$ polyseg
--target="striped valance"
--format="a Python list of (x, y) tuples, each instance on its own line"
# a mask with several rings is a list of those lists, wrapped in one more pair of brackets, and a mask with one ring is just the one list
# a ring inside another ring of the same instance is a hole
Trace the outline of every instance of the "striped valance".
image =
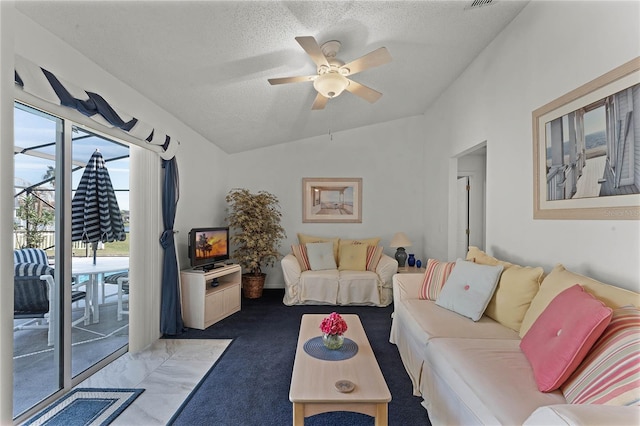
[(141, 121), (116, 107), (108, 102), (100, 95), (80, 88), (56, 76), (52, 73), (16, 54), (15, 61), (15, 84), (30, 94), (51, 103), (75, 109), (84, 115), (105, 126), (118, 128), (137, 139), (160, 148), (160, 156), (164, 159), (170, 159), (175, 155), (179, 142), (171, 137), (161, 130)]

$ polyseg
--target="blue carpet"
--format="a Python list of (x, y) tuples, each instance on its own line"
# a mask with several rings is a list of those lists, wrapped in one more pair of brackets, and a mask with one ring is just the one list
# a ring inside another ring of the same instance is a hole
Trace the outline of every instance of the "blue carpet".
[(51, 426), (57, 425), (66, 426), (108, 425), (121, 413), (142, 393), (145, 389), (115, 389), (93, 388), (79, 388), (73, 390), (24, 424), (27, 425), (38, 426), (42, 425)]
[[(190, 329), (177, 337), (182, 339), (229, 338), (234, 340), (168, 423), (175, 426), (189, 425), (244, 426), (279, 426), (292, 424), (292, 405), (289, 399), (289, 389), (300, 323), (303, 313), (329, 313), (335, 310), (342, 314), (358, 314), (392, 395), (388, 408), (390, 425), (410, 426), (415, 425), (431, 425), (426, 411), (421, 405), (421, 398), (412, 395), (412, 385), (402, 363), (396, 346), (388, 342), (393, 306), (382, 308), (373, 307), (285, 306), (282, 302), (283, 290), (265, 290), (262, 299), (242, 299), (242, 310), (204, 330)], [(319, 414), (305, 419), (305, 426), (361, 426), (374, 424), (373, 417), (351, 412), (334, 412)]]

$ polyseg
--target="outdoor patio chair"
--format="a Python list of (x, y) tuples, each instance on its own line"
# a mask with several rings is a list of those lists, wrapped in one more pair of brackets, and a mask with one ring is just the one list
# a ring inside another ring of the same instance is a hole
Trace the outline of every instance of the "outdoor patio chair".
[(123, 307), (124, 300), (124, 295), (129, 293), (129, 271), (122, 271), (105, 276), (103, 283), (108, 284), (115, 284), (118, 286), (117, 299), (117, 319), (118, 321), (122, 320), (123, 315), (129, 315), (129, 309), (125, 310)]
[[(54, 342), (55, 328), (55, 320), (57, 316), (53, 310), (55, 306), (49, 303), (58, 292), (55, 290), (54, 269), (49, 264), (45, 250), (29, 248), (31, 249), (19, 249), (14, 251), (14, 320), (31, 319), (31, 320), (14, 325), (14, 331), (26, 329), (48, 329), (48, 345), (52, 346)], [(72, 290), (72, 303), (87, 297), (85, 291)], [(74, 325), (89, 317), (88, 303), (85, 303), (84, 315), (71, 323)]]

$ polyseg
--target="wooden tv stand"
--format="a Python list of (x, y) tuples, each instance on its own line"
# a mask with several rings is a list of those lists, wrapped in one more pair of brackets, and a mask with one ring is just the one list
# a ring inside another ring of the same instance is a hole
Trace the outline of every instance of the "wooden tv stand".
[[(183, 317), (185, 326), (198, 329), (204, 329), (241, 309), (241, 266), (234, 264), (205, 271), (189, 269), (181, 270), (182, 307)], [(212, 286), (217, 278), (217, 286)]]

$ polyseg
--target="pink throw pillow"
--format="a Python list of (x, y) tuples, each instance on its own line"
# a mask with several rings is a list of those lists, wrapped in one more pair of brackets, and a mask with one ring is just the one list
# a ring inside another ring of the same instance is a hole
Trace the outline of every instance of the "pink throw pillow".
[(419, 296), (419, 299), (426, 300), (437, 300), (441, 290), (448, 278), (455, 265), (455, 262), (443, 262), (433, 259), (428, 259), (421, 289)]
[(537, 319), (524, 337), (520, 343), (520, 347), (531, 365), (538, 388), (541, 392), (548, 392), (558, 389), (577, 368), (611, 320), (612, 310), (582, 288), (578, 283), (558, 294)]

